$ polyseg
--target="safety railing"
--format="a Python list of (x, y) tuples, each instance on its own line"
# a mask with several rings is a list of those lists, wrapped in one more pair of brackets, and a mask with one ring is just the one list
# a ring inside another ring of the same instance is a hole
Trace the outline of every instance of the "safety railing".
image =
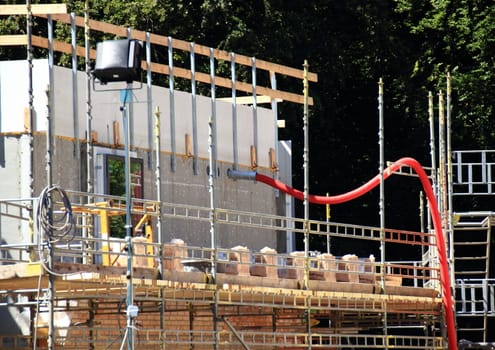
[[(437, 267), (416, 261), (404, 262), (376, 262), (372, 256), (365, 258), (352, 255), (341, 257), (314, 252), (307, 257), (301, 251), (282, 255), (272, 249), (267, 251), (252, 251), (247, 247), (238, 246), (231, 248), (216, 248), (215, 252), (218, 260), (218, 272), (233, 275), (303, 280), (308, 258), (309, 280), (371, 284), (381, 283), (383, 274), (385, 285), (420, 287), (437, 286), (439, 273)], [(109, 266), (127, 266), (126, 241), (122, 238), (111, 237), (111, 233), (96, 235), (93, 223), (114, 215), (125, 215), (126, 209), (123, 197), (67, 191), (76, 225), (74, 230), (65, 236), (58, 238), (52, 248), (55, 263), (91, 264)], [(187, 242), (168, 242), (160, 245), (148, 237), (133, 237), (134, 267), (157, 268), (162, 264), (165, 270), (210, 272), (213, 248), (188, 246)], [(380, 229), (372, 227), (315, 221), (310, 222), (310, 234), (353, 239), (360, 239), (376, 241), (383, 239), (388, 243), (401, 244), (414, 244), (432, 248), (433, 234), (400, 230), (385, 230), (385, 236), (381, 235)], [(304, 220), (279, 216), (222, 209), (215, 209), (217, 223), (274, 230), (284, 228), (299, 232)], [(132, 215), (140, 217), (147, 215), (157, 221), (161, 205), (163, 216), (205, 222), (209, 222), (210, 208), (172, 204), (133, 198), (131, 204)], [(0, 264), (38, 261), (40, 257), (47, 256), (47, 245), (37, 239), (35, 232), (31, 242), (12, 244), (0, 244)], [(31, 212), (23, 207), (21, 216), (13, 218), (9, 215), (0, 215), (0, 220), (30, 221)], [(63, 213), (65, 209), (62, 202), (54, 202), (54, 212)], [(36, 207), (35, 203), (24, 207)]]
[(459, 315), (488, 315), (495, 316), (495, 279), (468, 279), (470, 280), (461, 279), (456, 281), (456, 294), (457, 298), (456, 303), (456, 313)]
[[(247, 346), (262, 349), (272, 348), (276, 346), (290, 346), (290, 348), (307, 348), (309, 343), (314, 348), (346, 349), (350, 348), (359, 349), (382, 349), (386, 347), (391, 347), (401, 349), (443, 349), (443, 341), (441, 337), (429, 336), (412, 336), (349, 334), (337, 334), (316, 332), (312, 333), (280, 332), (237, 332), (221, 331), (218, 335), (219, 348), (230, 349), (240, 347), (240, 339)], [(211, 349), (215, 341), (215, 333), (211, 331), (197, 331), (150, 329), (137, 329), (134, 336), (136, 346), (145, 345), (147, 349), (159, 349), (164, 343), (168, 349), (180, 349), (190, 345), (196, 349)], [(125, 329), (120, 329), (100, 327), (88, 327), (83, 326), (65, 329), (68, 333), (67, 337), (56, 337), (56, 343), (67, 349), (86, 349), (92, 347), (96, 348), (117, 349), (124, 341)], [(23, 340), (20, 336), (18, 341), (22, 344)], [(40, 349), (44, 347), (36, 347)]]
[(495, 187), (495, 150), (467, 150), (463, 151), (455, 151), (452, 153), (453, 163), (453, 179), (454, 195), (489, 195), (494, 193)]

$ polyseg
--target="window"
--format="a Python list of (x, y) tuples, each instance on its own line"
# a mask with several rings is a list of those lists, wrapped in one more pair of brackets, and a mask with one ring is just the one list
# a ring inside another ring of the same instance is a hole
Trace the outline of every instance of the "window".
[[(124, 197), (126, 196), (125, 169), (125, 159), (123, 156), (107, 155), (105, 164), (106, 174), (106, 194)], [(142, 159), (131, 158), (130, 190), (132, 198), (138, 198), (143, 199), (143, 163)], [(125, 225), (126, 218), (124, 214), (117, 216), (112, 216), (109, 218), (110, 236), (123, 238), (126, 234)], [(132, 224), (134, 226), (139, 218), (132, 217)]]

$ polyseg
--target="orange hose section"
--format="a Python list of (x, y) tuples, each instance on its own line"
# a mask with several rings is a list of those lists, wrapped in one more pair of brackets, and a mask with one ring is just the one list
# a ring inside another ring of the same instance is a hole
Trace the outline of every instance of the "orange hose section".
[[(447, 326), (447, 330), (449, 350), (457, 350), (457, 338), (455, 324), (453, 304), (450, 284), (450, 280), (445, 241), (438, 207), (432, 187), (427, 175), (420, 163), (412, 158), (406, 157), (400, 159), (384, 170), (383, 177), (386, 179), (403, 166), (407, 166), (413, 169), (419, 177), (422, 185), (427, 197), (435, 231), (437, 248), (439, 256), (440, 270), (440, 276), (444, 309)], [(380, 175), (377, 175), (366, 183), (359, 187), (346, 193), (334, 196), (328, 196), (308, 195), (308, 201), (317, 204), (340, 204), (357, 198), (368, 192), (380, 184)], [(255, 179), (280, 190), (300, 200), (304, 200), (304, 193), (268, 176), (256, 173)]]

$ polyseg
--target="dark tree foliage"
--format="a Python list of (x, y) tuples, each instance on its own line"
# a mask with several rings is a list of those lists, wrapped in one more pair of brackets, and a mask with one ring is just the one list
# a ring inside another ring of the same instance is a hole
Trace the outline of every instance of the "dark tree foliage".
[[(310, 110), (310, 192), (317, 194), (337, 194), (353, 189), (377, 174), (379, 154), (378, 139), (378, 79), (384, 80), (385, 157), (388, 162), (404, 156), (413, 157), (429, 166), (428, 92), (433, 92), (436, 106), (438, 93), (445, 90), (447, 71), (452, 75), (453, 149), (491, 148), (495, 140), (495, 129), (492, 125), (493, 113), (492, 93), (495, 84), (494, 65), (495, 45), (495, 8), (489, 0), (332, 0), (293, 1), (273, 0), (209, 0), (197, 1), (175, 0), (93, 0), (88, 2), (92, 18), (203, 44), (299, 68), (308, 59), (311, 71), (319, 74), (319, 82), (310, 86), (310, 94), (316, 102)], [(400, 177), (389, 180), (386, 185), (386, 204), (387, 227), (419, 229), (419, 185), (416, 179)], [(302, 152), (303, 148), (302, 105), (280, 104), (280, 118), (286, 120), (287, 128), (280, 131), (280, 138), (293, 140), (294, 187), (302, 188)], [(360, 199), (332, 208), (332, 221), (378, 225), (378, 189)], [(21, 19), (5, 19), (0, 24), (1, 33), (26, 25)], [(68, 9), (82, 16), (85, 1), (69, 0)], [(302, 83), (280, 79), (279, 87), (302, 91)], [(325, 208), (316, 206), (310, 209), (313, 219), (325, 219)], [(154, 59), (166, 61), (167, 53), (156, 51)], [(227, 65), (218, 67), (220, 73), (229, 69)]]

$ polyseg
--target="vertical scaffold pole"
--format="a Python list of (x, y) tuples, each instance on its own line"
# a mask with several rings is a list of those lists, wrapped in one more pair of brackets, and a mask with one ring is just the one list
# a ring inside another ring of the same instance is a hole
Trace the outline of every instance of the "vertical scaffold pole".
[[(53, 108), (53, 94), (51, 93), (54, 89), (53, 64), (54, 64), (53, 43), (53, 22), (50, 14), (48, 16), (48, 44), (49, 48), (48, 53), (49, 79), (49, 84), (46, 89), (47, 105), (47, 118), (46, 149), (46, 165), (47, 185), (49, 189), (52, 187), (53, 183), (52, 158), (53, 152)], [(48, 272), (48, 310), (49, 314), (48, 319), (48, 349), (53, 350), (55, 347), (55, 327), (54, 323), (55, 280), (53, 273), (53, 262), (54, 256), (53, 247), (53, 243), (50, 238), (51, 232), (49, 232), (47, 242), (48, 256), (47, 260)], [(51, 224), (52, 218), (52, 199), (50, 196), (49, 201), (49, 211), (48, 216)]]
[[(446, 157), (445, 122), (444, 95), (442, 91), (440, 91), (438, 97), (438, 101), (439, 107), (438, 111), (439, 117), (439, 163), (440, 191), (441, 195), (439, 199), (440, 205), (439, 204), (442, 221), (442, 226), (444, 230), (444, 235), (446, 235), (448, 229), (447, 224), (447, 190), (446, 167)], [(443, 238), (448, 242), (449, 237), (447, 236)]]
[(238, 132), (237, 118), (236, 85), (236, 59), (235, 53), (232, 52), (230, 55), (231, 59), (231, 86), (232, 84), (231, 95), (232, 99), (231, 103), (232, 107), (232, 129), (233, 151), (233, 169), (236, 170), (238, 169), (238, 139), (237, 130)]
[(168, 55), (169, 77), (169, 88), (170, 110), (170, 129), (171, 155), (171, 171), (174, 172), (176, 171), (176, 158), (177, 154), (176, 149), (176, 136), (175, 129), (176, 131), (175, 122), (175, 86), (174, 73), (173, 50), (173, 40), (170, 35), (168, 38)]
[(258, 115), (257, 100), (256, 83), (257, 85), (256, 75), (257, 71), (256, 66), (256, 58), (252, 56), (251, 60), (252, 64), (252, 79), (253, 101), (252, 107), (253, 117), (253, 142), (255, 155), (254, 157), (256, 162), (255, 167), (257, 167), (258, 163)]
[[(309, 95), (308, 72), (309, 66), (307, 60), (305, 60), (303, 65), (304, 69), (303, 77), (304, 97), (303, 123), (304, 141), (303, 158), (304, 180), (304, 257), (304, 281), (303, 286), (305, 290), (309, 290), (309, 236), (310, 232), (309, 211), (309, 117), (308, 104)], [(308, 340), (307, 345), (310, 350), (311, 348), (311, 309), (309, 301), (308, 303), (306, 313), (306, 325)]]
[[(440, 89), (438, 96), (439, 134), (439, 194), (438, 198), (439, 206), (439, 210), (441, 218), (441, 223), (444, 236), (444, 246), (441, 248), (447, 251), (449, 236), (448, 238), (447, 215), (447, 194), (446, 171), (446, 151), (445, 128), (444, 94)], [(442, 327), (443, 336), (446, 340), (447, 332)], [(446, 310), (446, 312), (454, 312), (454, 310)], [(450, 275), (450, 270), (448, 272)]]
[(76, 16), (74, 12), (70, 13), (71, 23), (71, 38), (72, 70), (72, 100), (73, 126), (73, 130), (75, 141), (73, 152), (73, 157), (79, 160), (80, 158), (80, 149), (79, 126), (78, 99), (78, 81), (77, 74), (78, 70), (77, 59), (77, 53), (76, 20)]
[(447, 212), (449, 252), (449, 260), (452, 288), (455, 299), (455, 279), (454, 240), (453, 215), (453, 175), (451, 135), (451, 77), (450, 72), (447, 72), (447, 92), (446, 109), (447, 147), (447, 185), (448, 201)]
[[(379, 129), (378, 137), (379, 139), (379, 164), (380, 186), (379, 211), (380, 221), (380, 248), (382, 269), (381, 272), (381, 286), (384, 293), (386, 288), (385, 277), (385, 261), (386, 257), (385, 246), (385, 203), (384, 180), (384, 169), (385, 165), (384, 156), (384, 111), (383, 104), (384, 84), (382, 78), (380, 78), (378, 84), (379, 91), (378, 98)], [(385, 311), (383, 315), (384, 334), (385, 340), (388, 336), (388, 325), (386, 303), (384, 305)], [(385, 342), (385, 349), (388, 349), (388, 342)]]
[[(210, 201), (210, 212), (209, 216), (210, 226), (211, 248), (211, 269), (212, 283), (216, 285), (217, 278), (216, 274), (217, 270), (216, 266), (217, 258), (216, 229), (215, 225), (216, 221), (215, 208), (215, 194), (214, 181), (216, 169), (213, 169), (213, 131), (214, 127), (212, 117), (209, 120), (209, 133), (208, 142), (209, 146), (208, 150), (209, 156), (209, 172), (208, 176)], [(217, 298), (218, 296), (217, 289), (215, 286), (214, 293), (214, 301), (212, 306), (213, 320), (214, 344), (214, 349), (218, 350), (218, 334), (217, 329), (218, 307), (218, 302)]]
[[(275, 159), (277, 163), (278, 163), (279, 159), (279, 148), (278, 125), (278, 104), (277, 99), (272, 99), (271, 104), (273, 117), (274, 127), (274, 143)], [(271, 88), (275, 90), (277, 89), (277, 83), (276, 76), (275, 72), (270, 71)], [(274, 179), (279, 179), (280, 172), (279, 165), (274, 163), (275, 167), (276, 168), (272, 169)], [(279, 196), (279, 190), (274, 189), (274, 193), (276, 198), (280, 197)]]
[[(327, 225), (326, 229), (327, 233), (326, 237), (327, 253), (330, 254), (331, 252), (331, 238), (329, 234), (329, 225), (331, 217), (331, 209), (330, 204), (326, 204), (326, 221)], [(326, 194), (327, 198), (329, 195), (328, 191)]]
[(211, 102), (211, 110), (212, 132), (212, 166), (216, 173), (217, 148), (216, 147), (216, 92), (215, 83), (215, 62), (214, 49), (210, 47), (210, 76), (211, 84), (210, 88)]
[[(162, 248), (162, 208), (161, 204), (162, 200), (161, 195), (162, 190), (161, 181), (161, 141), (160, 114), (159, 107), (156, 107), (154, 115), (155, 127), (155, 152), (156, 156), (155, 161), (155, 167), (156, 199), (158, 203), (158, 213), (159, 211), (158, 219), (156, 224), (159, 262), (159, 267), (160, 277), (163, 278), (164, 274), (164, 270), (162, 257), (163, 255)], [(160, 329), (162, 330), (161, 339), (161, 345), (162, 349), (166, 349), (165, 340), (165, 318), (164, 316), (166, 307), (165, 304), (165, 300), (164, 298), (160, 304)], [(161, 289), (161, 293), (163, 296), (163, 289)]]
[[(432, 179), (431, 180), (433, 184), (433, 190), (436, 196), (438, 196), (437, 175), (436, 147), (435, 129), (434, 114), (434, 108), (433, 95), (431, 91), (428, 94), (428, 112), (430, 131), (430, 146), (431, 168), (431, 175)], [(430, 232), (432, 226), (431, 219), (431, 215), (428, 215), (428, 223), (427, 227)]]
[(153, 132), (153, 128), (152, 93), (152, 84), (151, 61), (151, 44), (150, 33), (146, 31), (145, 35), (146, 57), (146, 75), (147, 97), (147, 105), (148, 127), (148, 136), (149, 134), (148, 143), (149, 150), (148, 153), (148, 168), (152, 170), (152, 150), (153, 142), (151, 136)]
[[(94, 185), (93, 150), (92, 123), (92, 108), (91, 83), (92, 79), (91, 74), (91, 65), (90, 56), (91, 48), (90, 43), (89, 4), (89, 0), (86, 0), (84, 10), (84, 30), (85, 54), (86, 92), (85, 90), (86, 104), (86, 192), (89, 194), (86, 200), (87, 204), (91, 204), (95, 200), (91, 195), (94, 191), (93, 183)], [(83, 220), (83, 237), (91, 238), (94, 232), (90, 227), (92, 227), (92, 215), (84, 215)], [(92, 254), (84, 252), (83, 258), (85, 263), (92, 263)], [(86, 244), (87, 251), (90, 251), (95, 248), (88, 243)]]
[[(215, 53), (213, 48), (210, 48), (210, 76), (211, 84), (210, 88), (211, 100), (211, 117), (209, 120), (209, 135), (208, 139), (209, 169), (208, 178), (209, 184), (210, 206), (210, 231), (212, 255), (211, 258), (211, 273), (213, 281), (216, 285), (216, 259), (217, 261), (215, 222), (216, 224), (215, 205), (215, 200), (214, 183), (217, 172), (217, 149), (216, 142), (217, 138), (216, 129), (216, 95), (215, 72)], [(218, 342), (217, 321), (218, 313), (218, 295), (216, 287), (214, 290), (213, 319), (214, 345), (214, 349), (217, 350), (219, 345)]]
[[(436, 155), (436, 143), (435, 132), (434, 109), (434, 99), (433, 95), (431, 91), (429, 91), (428, 96), (428, 113), (430, 132), (430, 147), (431, 169), (431, 178), (433, 191), (437, 199), (439, 194), (438, 191), (437, 166)], [(427, 261), (430, 267), (438, 267), (437, 262), (435, 262), (435, 266), (432, 266), (433, 261), (431, 261), (431, 256), (437, 256), (435, 243), (433, 240), (427, 248), (429, 252), (427, 257)], [(427, 229), (430, 233), (432, 229), (432, 219), (431, 215), (427, 215)], [(430, 205), (427, 200), (427, 206), (429, 209)], [(433, 253), (432, 250), (435, 250)]]
[(126, 299), (127, 309), (127, 327), (126, 331), (127, 337), (127, 344), (128, 350), (134, 350), (134, 344), (133, 329), (134, 307), (133, 302), (134, 298), (133, 287), (133, 256), (132, 235), (131, 206), (132, 204), (130, 179), (131, 173), (130, 140), (130, 123), (129, 116), (127, 112), (127, 99), (130, 92), (129, 88), (125, 90), (125, 94), (121, 108), (124, 129), (125, 159), (125, 182), (126, 204), (126, 222), (125, 226), (126, 234), (127, 262), (127, 269), (126, 273), (127, 283), (127, 295)]
[(309, 137), (308, 104), (309, 88), (307, 75), (309, 66), (306, 60), (305, 60), (303, 65), (304, 69), (303, 88), (304, 86), (304, 100), (303, 123), (304, 142), (303, 155), (304, 183), (304, 231), (304, 250), (305, 254), (304, 275), (304, 289), (309, 289), (309, 213)]
[[(93, 151), (92, 128), (92, 115), (91, 92), (91, 73), (90, 50), (90, 37), (89, 14), (89, 0), (85, 0), (85, 4), (84, 19), (85, 29), (84, 33), (85, 37), (85, 56), (86, 82), (86, 146), (87, 168), (87, 187), (86, 191), (89, 193), (93, 193)], [(88, 204), (90, 203), (90, 199), (88, 196)]]
[(33, 163), (34, 161), (33, 157), (34, 143), (33, 129), (34, 125), (34, 107), (33, 84), (33, 57), (32, 34), (32, 15), (31, 0), (26, 0), (27, 14), (26, 28), (27, 38), (27, 52), (28, 74), (28, 82), (29, 108), (29, 129), (27, 130), (29, 134), (29, 145), (31, 157), (30, 161), (29, 178), (30, 197), (33, 197), (34, 193)]
[[(26, 0), (26, 8), (27, 12), (26, 21), (27, 50), (26, 55), (27, 55), (28, 75), (28, 101), (29, 123), (28, 128), (24, 128), (27, 135), (29, 148), (29, 162), (28, 166), (29, 170), (28, 179), (29, 197), (33, 199), (34, 193), (34, 179), (33, 175), (34, 163), (34, 158), (33, 154), (34, 148), (34, 107), (33, 84), (33, 57), (32, 34), (32, 17), (31, 0)], [(31, 234), (31, 241), (33, 244), (35, 239), (34, 230), (34, 220), (33, 211), (29, 210), (29, 231)], [(36, 344), (32, 345), (36, 347)]]
[(197, 116), (197, 104), (196, 81), (195, 45), (192, 41), (190, 44), (190, 54), (191, 76), (191, 97), (192, 119), (193, 153), (193, 174), (198, 176), (198, 139)]

